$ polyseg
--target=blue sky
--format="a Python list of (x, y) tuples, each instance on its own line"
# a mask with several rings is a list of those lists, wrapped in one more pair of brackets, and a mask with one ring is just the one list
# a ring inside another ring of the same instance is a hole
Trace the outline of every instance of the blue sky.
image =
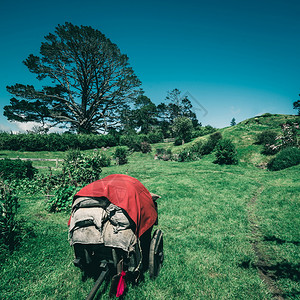
[(57, 25), (69, 22), (78, 25), (89, 25), (99, 30), (117, 44), (123, 53), (129, 56), (131, 66), (141, 81), (145, 93), (156, 105), (165, 99), (167, 92), (175, 88), (192, 95), (199, 121), (219, 128), (228, 126), (233, 117), (239, 121), (264, 113), (295, 114), (291, 104), (299, 99), (300, 85), (300, 0), (253, 0), (143, 1), (80, 1), (76, 0), (30, 1), (1, 1), (0, 26), (1, 45), (0, 50), (0, 130), (17, 130), (29, 127), (8, 123), (3, 115), (3, 106), (8, 105), (11, 96), (6, 90), (6, 86), (21, 83), (34, 85), (37, 81), (22, 63), (30, 53), (37, 54), (45, 35), (53, 31)]

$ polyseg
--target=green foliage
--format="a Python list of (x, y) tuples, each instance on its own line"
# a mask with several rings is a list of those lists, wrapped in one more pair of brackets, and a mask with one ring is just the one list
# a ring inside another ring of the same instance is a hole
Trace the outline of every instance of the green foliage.
[(184, 149), (180, 151), (178, 155), (178, 161), (181, 162), (193, 161), (198, 160), (200, 156), (199, 155), (198, 153), (192, 151), (192, 149)]
[(234, 117), (231, 121), (230, 126), (235, 126), (236, 124), (236, 120)]
[[(296, 100), (298, 101), (293, 102), (293, 109), (297, 110), (298, 115), (300, 116), (300, 100)], [(300, 94), (299, 95), (300, 97)]]
[(49, 86), (43, 85), (42, 89), (35, 89), (33, 85), (16, 84), (6, 88), (14, 96), (8, 105), (4, 107), (4, 115), (10, 120), (15, 120), (21, 122), (35, 121), (49, 126), (53, 126), (59, 123), (63, 125), (69, 124), (71, 129), (79, 133), (95, 133), (100, 129), (104, 129), (111, 116), (119, 117), (122, 110), (127, 107), (129, 101), (134, 99), (140, 92), (139, 87), (141, 83), (130, 66), (126, 55), (122, 54), (119, 48), (100, 32), (89, 26), (77, 26), (67, 22), (57, 26), (54, 32), (47, 35), (40, 48), (40, 57), (30, 54), (24, 63), (30, 72), (34, 73), (39, 80), (44, 80), (53, 85)]
[(202, 145), (201, 154), (204, 155), (210, 154), (215, 148), (218, 142), (222, 137), (222, 134), (219, 132), (214, 132), (214, 133), (210, 135), (208, 141)]
[(15, 194), (14, 190), (7, 184), (1, 181), (0, 184), (0, 261), (5, 258), (9, 250), (9, 252), (14, 250), (17, 243), (18, 242), (19, 224), (16, 218), (17, 211), (19, 207), (18, 198)]
[(105, 156), (104, 156), (98, 152), (94, 152), (93, 154), (89, 155), (84, 155), (78, 150), (69, 150), (64, 161), (63, 167), (63, 171), (65, 175), (65, 181), (67, 178), (69, 182), (74, 185), (77, 186), (84, 183), (89, 183), (99, 179), (100, 173), (101, 175), (103, 165), (106, 166), (110, 164), (110, 160)]
[(179, 117), (175, 119), (172, 129), (173, 129), (174, 135), (176, 138), (181, 140), (183, 144), (190, 141), (192, 137), (193, 125), (192, 120), (187, 117)]
[(131, 134), (127, 135), (125, 134), (120, 137), (120, 145), (125, 146), (126, 146), (131, 150), (138, 152), (142, 151), (142, 143), (146, 142), (147, 143), (158, 143), (163, 141), (163, 135), (162, 131), (156, 131), (146, 134)]
[(275, 146), (277, 142), (277, 133), (273, 130), (265, 130), (257, 135), (256, 139), (256, 143), (260, 145), (263, 145), (263, 149), (262, 153), (266, 155), (273, 155), (277, 153), (280, 149), (280, 148)]
[(274, 171), (282, 170), (283, 169), (300, 164), (300, 149), (295, 147), (289, 147), (291, 148), (286, 148), (279, 152), (276, 157), (271, 160), (268, 164), (267, 166), (269, 170)]
[(198, 141), (191, 146), (189, 146), (180, 151), (178, 155), (178, 161), (181, 162), (190, 161), (194, 161), (198, 160), (202, 157), (202, 153), (203, 145), (202, 141)]
[(148, 139), (148, 142), (152, 144), (157, 143), (163, 142), (164, 136), (162, 131), (160, 130), (156, 130), (158, 131), (153, 131), (148, 133), (147, 135)]
[(47, 209), (49, 212), (53, 212), (70, 211), (71, 209), (73, 198), (76, 193), (78, 190), (78, 188), (74, 186), (62, 186), (55, 190), (54, 196), (50, 198), (47, 202)]
[(32, 162), (30, 161), (23, 161), (19, 159), (15, 160), (7, 159), (7, 158), (3, 160), (0, 160), (0, 174), (3, 179), (13, 180), (14, 179), (20, 179), (27, 178), (32, 179), (34, 175), (38, 172), (37, 169), (32, 166)]
[(258, 134), (256, 143), (264, 146), (262, 153), (268, 155), (274, 155), (282, 149), (289, 147), (293, 147), (298, 145), (297, 132), (299, 128), (299, 124), (297, 122), (287, 121), (281, 124), (282, 134), (278, 136), (275, 131), (271, 130), (266, 130)]
[(193, 129), (192, 138), (194, 138), (202, 136), (213, 133), (217, 130), (215, 128), (209, 125), (208, 125), (204, 127), (198, 126), (194, 131)]
[(145, 140), (146, 136), (142, 135), (137, 135), (137, 134), (135, 135), (124, 135), (120, 137), (120, 144), (124, 146), (126, 146), (130, 149), (136, 152), (137, 152), (141, 151), (141, 143)]
[(263, 131), (257, 135), (256, 139), (256, 143), (262, 145), (270, 144), (274, 144), (276, 140), (277, 134), (274, 130), (265, 130)]
[(237, 164), (238, 162), (236, 149), (234, 145), (231, 140), (227, 139), (220, 139), (216, 147), (216, 154), (215, 152), (216, 159), (214, 162), (221, 165), (226, 164), (226, 165)]
[(156, 158), (161, 160), (168, 161), (173, 159), (172, 151), (169, 147), (169, 149), (161, 148), (157, 148), (156, 150), (156, 154), (155, 156)]
[(116, 160), (118, 165), (122, 165), (127, 163), (128, 161), (127, 156), (128, 152), (127, 147), (123, 146), (120, 146), (116, 148), (114, 156)]
[(152, 149), (150, 144), (147, 142), (142, 142), (141, 145), (141, 152), (143, 153), (147, 153), (151, 152)]
[(202, 155), (202, 151), (203, 143), (202, 141), (198, 141), (194, 143), (193, 144), (191, 147), (191, 151), (195, 153), (198, 153), (199, 157), (200, 156)]
[(299, 129), (299, 124), (297, 123), (289, 122), (284, 123), (286, 124), (282, 124), (282, 130), (283, 134), (278, 138), (281, 140), (281, 146), (282, 148), (293, 147), (298, 145), (297, 136), (297, 132)]
[(23, 134), (16, 134), (1, 132), (0, 135), (0, 150), (11, 150), (34, 151), (65, 151), (69, 149), (73, 149), (77, 148), (83, 150), (106, 147), (116, 146), (118, 142), (118, 138), (112, 135), (90, 134), (78, 134), (80, 135), (66, 133), (62, 134), (55, 133), (47, 134), (35, 134), (31, 133)]

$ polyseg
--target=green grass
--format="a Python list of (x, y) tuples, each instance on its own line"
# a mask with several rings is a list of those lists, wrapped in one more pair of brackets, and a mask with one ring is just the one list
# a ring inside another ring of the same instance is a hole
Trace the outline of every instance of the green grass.
[[(164, 249), (166, 258), (159, 277), (154, 281), (150, 280), (147, 273), (144, 281), (133, 288), (130, 284), (128, 292), (124, 299), (272, 299), (269, 291), (258, 275), (256, 268), (250, 266), (255, 263), (256, 258), (250, 242), (251, 238), (247, 213), (247, 205), (262, 183), (266, 188), (257, 200), (256, 211), (263, 234), (267, 237), (275, 236), (288, 242), (281, 244), (275, 241), (263, 241), (268, 251), (276, 253), (272, 257), (274, 263), (286, 260), (295, 266), (299, 261), (299, 246), (288, 241), (299, 242), (298, 227), (299, 217), (296, 213), (299, 209), (296, 192), (299, 187), (299, 168), (294, 167), (275, 174), (249, 166), (221, 166), (213, 164), (210, 159), (187, 163), (155, 161), (152, 154), (135, 153), (130, 158), (129, 165), (115, 166), (103, 169), (103, 177), (113, 173), (123, 173), (138, 178), (149, 190), (162, 196), (159, 202), (159, 226), (164, 232)], [(73, 253), (67, 242), (67, 228), (68, 214), (50, 214), (44, 210), (44, 196), (27, 197), (23, 195), (20, 201), (21, 206), (20, 214), (34, 230), (36, 236), (26, 237), (18, 251), (14, 252), (1, 270), (0, 299), (84, 299), (93, 285), (93, 280), (82, 281), (80, 271), (72, 265)], [(299, 291), (299, 285), (294, 279), (282, 277), (278, 282), (290, 299), (297, 299), (293, 295)], [(104, 283), (98, 299), (107, 299), (108, 293)], [(251, 261), (249, 268), (242, 267), (243, 263)]]
[[(127, 174), (137, 178), (151, 191), (162, 196), (158, 201), (159, 219), (159, 227), (164, 233), (164, 244), (165, 260), (161, 272), (156, 280), (150, 280), (149, 275), (145, 273), (145, 279), (137, 286), (129, 285), (125, 299), (273, 299), (266, 283), (260, 278), (256, 265), (259, 259), (252, 245), (256, 238), (270, 265), (278, 286), (286, 299), (299, 299), (300, 293), (299, 274), (300, 252), (300, 214), (299, 195), (300, 189), (299, 166), (272, 173), (254, 166), (267, 159), (260, 153), (258, 145), (253, 145), (256, 133), (279, 122), (272, 115), (271, 120), (261, 117), (259, 125), (254, 119), (236, 126), (223, 129), (222, 133), (224, 137), (231, 137), (239, 146), (238, 151), (241, 162), (235, 166), (220, 166), (212, 163), (214, 155), (209, 155), (198, 161), (182, 163), (153, 160), (155, 149), (161, 147), (173, 147), (172, 144), (153, 145), (153, 152), (148, 154), (135, 153), (130, 156), (128, 164), (103, 168), (102, 177), (115, 173)], [(19, 217), (26, 220), (26, 226), (33, 228), (34, 235), (25, 236), (22, 245), (0, 266), (0, 299), (84, 299), (94, 284), (92, 278), (83, 282), (81, 272), (73, 266), (73, 251), (67, 240), (68, 231), (67, 224), (69, 215), (65, 213), (51, 214), (45, 211), (45, 196), (37, 194), (32, 196), (21, 193)], [(22, 153), (26, 156), (63, 158), (64, 153)], [(97, 299), (108, 299), (109, 283), (105, 283), (100, 289)], [(257, 228), (257, 235), (253, 234), (250, 220), (254, 215)], [(15, 157), (16, 153), (0, 151), (1, 156)]]

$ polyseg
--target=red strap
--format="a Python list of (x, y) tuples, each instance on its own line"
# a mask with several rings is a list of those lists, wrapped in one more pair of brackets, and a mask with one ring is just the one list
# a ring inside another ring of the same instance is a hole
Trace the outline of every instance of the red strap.
[(71, 219), (71, 215), (68, 222), (68, 226), (70, 226)]
[(126, 286), (125, 280), (124, 277), (126, 274), (123, 270), (121, 273), (120, 279), (118, 284), (117, 289), (116, 297), (118, 297), (122, 296), (125, 290)]

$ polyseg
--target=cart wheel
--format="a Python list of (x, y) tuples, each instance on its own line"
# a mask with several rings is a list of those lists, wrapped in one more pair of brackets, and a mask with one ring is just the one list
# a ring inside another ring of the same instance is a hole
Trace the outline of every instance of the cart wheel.
[(163, 234), (161, 230), (157, 229), (154, 233), (150, 246), (149, 259), (149, 273), (151, 278), (153, 278), (157, 277), (160, 271), (163, 261), (164, 257), (163, 250)]

